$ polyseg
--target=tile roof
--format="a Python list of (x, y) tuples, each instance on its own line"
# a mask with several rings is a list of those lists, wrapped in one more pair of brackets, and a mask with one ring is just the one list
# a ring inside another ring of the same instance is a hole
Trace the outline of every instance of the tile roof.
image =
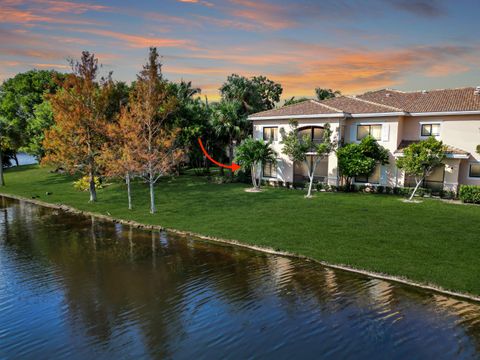
[[(420, 142), (420, 140), (402, 140), (398, 146), (397, 150), (394, 152), (397, 154), (402, 154), (405, 148), (414, 143)], [(465, 151), (455, 147), (449, 145), (445, 145), (446, 149), (445, 153), (447, 154), (458, 155), (469, 155), (469, 153)]]
[(471, 87), (465, 88), (433, 90), (429, 91), (403, 92), (385, 89), (366, 93), (357, 97), (359, 98), (374, 102), (397, 107), (411, 113), (432, 112), (467, 111), (480, 111), (480, 95), (474, 95), (475, 88)]
[(284, 106), (280, 108), (265, 111), (261, 112), (251, 115), (251, 117), (258, 117), (281, 116), (309, 115), (324, 114), (342, 114), (341, 110), (333, 108), (327, 105), (324, 105), (317, 101), (313, 100), (306, 100), (295, 104)]
[(466, 88), (434, 90), (428, 91), (422, 91), (406, 92), (390, 89), (385, 89), (369, 92), (356, 96), (341, 96), (321, 101), (308, 100), (295, 104), (254, 114), (249, 117), (254, 118), (261, 117), (284, 116), (291, 116), (325, 114), (355, 114), (401, 112), (414, 113), (439, 112), (464, 111), (480, 111), (480, 94), (475, 95), (475, 88), (471, 87)]
[(393, 112), (397, 112), (402, 111), (402, 109), (391, 106), (373, 102), (363, 99), (356, 97), (342, 96), (331, 98), (332, 99), (323, 100), (321, 103), (341, 109), (345, 112), (352, 114), (377, 113)]

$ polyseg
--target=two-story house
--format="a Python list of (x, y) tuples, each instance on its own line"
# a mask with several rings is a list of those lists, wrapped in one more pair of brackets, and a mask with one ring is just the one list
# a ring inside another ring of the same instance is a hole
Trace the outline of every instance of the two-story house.
[[(373, 136), (390, 154), (389, 164), (379, 165), (370, 176), (355, 178), (355, 183), (389, 186), (412, 186), (414, 181), (397, 168), (395, 160), (403, 155), (403, 149), (411, 143), (434, 135), (447, 146), (445, 165), (437, 168), (426, 180), (424, 186), (439, 189), (444, 189), (456, 191), (459, 184), (469, 184), (480, 185), (480, 155), (475, 151), (480, 142), (480, 87), (409, 92), (387, 89), (370, 92), (356, 96), (341, 96), (322, 101), (309, 100), (295, 104), (254, 114), (249, 117), (253, 124), (254, 137), (272, 142), (271, 146), (278, 152), (278, 160), (276, 165), (264, 164), (263, 175), (265, 179), (289, 182), (300, 181), (306, 177), (306, 165), (294, 163), (282, 152), (282, 131), (290, 131), (289, 121), (294, 119), (298, 122), (301, 135), (309, 134), (314, 140), (322, 138), (323, 128), (326, 123), (330, 124), (334, 137), (341, 143), (358, 142), (367, 135)], [(335, 186), (340, 182), (336, 154), (332, 153), (328, 158), (323, 160), (317, 168), (315, 178)]]

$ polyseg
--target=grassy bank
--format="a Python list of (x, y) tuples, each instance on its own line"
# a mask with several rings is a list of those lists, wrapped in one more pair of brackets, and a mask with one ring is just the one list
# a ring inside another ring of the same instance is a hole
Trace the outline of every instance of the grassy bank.
[(126, 196), (123, 184), (112, 184), (99, 191), (99, 203), (88, 204), (88, 194), (74, 190), (70, 176), (49, 173), (49, 169), (31, 166), (9, 169), (6, 173), (7, 186), (0, 191), (30, 198), (35, 195), (42, 201), (65, 204), (79, 209), (104, 214), (109, 213), (114, 217), (209, 235), (301, 254), (320, 260), (408, 278), (420, 282), (437, 284), (447, 289), (480, 295), (480, 207), (455, 205), (428, 199), (420, 204), (405, 204), (395, 196), (333, 193), (318, 193), (309, 201), (298, 191), (268, 188), (262, 193), (246, 193), (244, 184), (210, 184), (202, 177), (186, 176), (161, 181), (157, 188), (158, 213), (152, 216), (148, 212), (148, 188), (140, 183), (136, 183), (133, 192), (134, 210), (130, 211), (126, 208)]

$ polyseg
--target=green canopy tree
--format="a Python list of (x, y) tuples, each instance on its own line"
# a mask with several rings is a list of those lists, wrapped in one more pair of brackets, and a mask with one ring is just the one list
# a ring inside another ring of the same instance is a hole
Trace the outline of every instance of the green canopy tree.
[[(256, 190), (260, 189), (263, 165), (264, 163), (269, 162), (276, 163), (276, 159), (277, 153), (271, 148), (270, 143), (267, 143), (262, 140), (257, 140), (252, 137), (248, 137), (237, 147), (236, 159), (243, 169), (249, 169), (251, 172), (251, 176), (253, 187)], [(256, 172), (260, 169), (260, 173)]]
[(316, 96), (319, 101), (328, 99), (336, 97), (341, 95), (341, 93), (339, 90), (335, 90), (324, 88), (316, 88), (315, 91)]
[(42, 155), (41, 146), (44, 131), (50, 127), (53, 123), (53, 116), (52, 112), (46, 109), (50, 106), (44, 103), (47, 96), (54, 94), (60, 87), (65, 76), (55, 71), (37, 70), (32, 70), (27, 72), (17, 74), (15, 77), (6, 80), (0, 87), (0, 115), (8, 127), (8, 132), (4, 132), (3, 136), (8, 136), (10, 149), (15, 153), (20, 150), (24, 150), (29, 153), (38, 157)]
[(263, 76), (255, 76), (251, 78), (247, 78), (233, 73), (232, 75), (228, 76), (226, 81), (220, 88), (221, 95), (223, 100), (240, 102), (241, 106), (242, 115), (246, 115), (274, 108), (275, 104), (280, 101), (280, 97), (283, 91), (283, 89), (281, 85)]
[[(242, 114), (242, 104), (235, 100), (229, 101), (223, 100), (214, 106), (212, 121), (212, 125), (215, 133), (218, 138), (224, 141), (228, 149), (228, 159), (230, 164), (233, 162), (235, 145), (246, 135), (247, 121), (246, 116)], [(231, 177), (233, 177), (233, 170), (231, 173)]]
[(355, 143), (349, 143), (336, 150), (339, 170), (342, 176), (345, 180), (345, 184), (350, 188), (351, 182), (354, 177), (361, 176), (368, 176), (373, 172), (378, 162), (383, 165), (388, 163), (388, 150), (379, 145), (377, 141), (372, 136), (366, 136), (359, 144)]
[(419, 187), (426, 177), (430, 175), (437, 166), (441, 165), (445, 157), (445, 147), (442, 142), (432, 137), (427, 138), (429, 139), (411, 144), (403, 150), (403, 156), (398, 159), (396, 163), (398, 168), (404, 170), (407, 175), (414, 176), (416, 183), (416, 185), (409, 199), (411, 201)]
[[(337, 145), (337, 141), (332, 139), (332, 132), (328, 123), (324, 125), (322, 139), (319, 143), (310, 138), (312, 137), (307, 135), (302, 138), (299, 137), (298, 128), (298, 123), (295, 121), (290, 122), (291, 132), (282, 134), (283, 153), (287, 155), (293, 162), (304, 162), (308, 169), (309, 185), (306, 197), (308, 198), (312, 197), (311, 193), (313, 184), (314, 176), (317, 165), (333, 151)], [(313, 161), (308, 161), (309, 156), (313, 156)]]

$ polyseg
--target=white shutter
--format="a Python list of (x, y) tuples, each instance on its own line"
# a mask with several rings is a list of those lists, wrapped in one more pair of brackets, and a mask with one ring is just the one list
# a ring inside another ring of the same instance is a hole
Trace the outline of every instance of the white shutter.
[(389, 138), (390, 126), (387, 122), (387, 124), (382, 124), (382, 131), (381, 140), (385, 142), (389, 141)]
[(356, 123), (352, 123), (350, 129), (350, 142), (354, 142), (356, 141), (357, 125)]

